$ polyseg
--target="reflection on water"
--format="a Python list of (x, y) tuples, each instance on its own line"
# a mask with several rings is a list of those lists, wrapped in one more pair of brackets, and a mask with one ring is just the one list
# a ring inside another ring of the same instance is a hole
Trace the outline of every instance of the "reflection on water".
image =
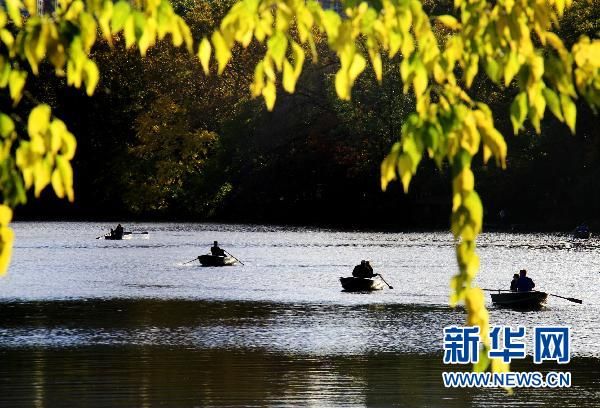
[[(120, 347), (95, 346), (63, 349), (21, 349), (0, 351), (0, 357), (3, 363), (0, 367), (0, 402), (6, 407), (61, 407), (65, 406), (116, 407), (166, 406), (171, 407), (249, 406), (384, 407), (520, 407), (597, 407), (600, 402), (600, 386), (597, 360), (576, 359), (569, 365), (574, 374), (574, 386), (569, 389), (520, 389), (511, 397), (501, 390), (463, 389), (444, 389), (441, 384), (441, 374), (445, 368), (441, 363), (441, 356), (422, 356), (385, 353), (376, 355), (332, 356), (317, 358), (299, 355), (274, 353), (263, 350), (197, 349), (158, 347)], [(522, 371), (534, 369), (529, 363), (513, 364), (513, 370)]]
[[(456, 270), (450, 236), (446, 233), (405, 233), (343, 232), (305, 228), (191, 224), (144, 224), (136, 228), (150, 231), (150, 236), (122, 242), (95, 240), (108, 226), (91, 223), (16, 223), (17, 240), (10, 274), (0, 281), (0, 407), (282, 406), (481, 407), (512, 406), (600, 407), (600, 300), (597, 296), (600, 240), (575, 241), (557, 234), (484, 234), (480, 240), (482, 272), (478, 282), (484, 288), (505, 288), (514, 272), (525, 266), (542, 291), (584, 299), (583, 306), (551, 297), (546, 308), (538, 312), (518, 312), (490, 307), (491, 323), (514, 326), (571, 325), (574, 359), (566, 367), (534, 366), (528, 360), (515, 363), (512, 370), (522, 371), (559, 369), (573, 372), (572, 389), (521, 389), (512, 397), (499, 390), (443, 389), (440, 372), (450, 369), (441, 364), (442, 327), (464, 322), (464, 310), (447, 307), (448, 279)], [(341, 292), (338, 277), (348, 275), (359, 259), (369, 259), (395, 289), (364, 295)], [(214, 239), (245, 262), (245, 266), (206, 268), (183, 263), (206, 251)]]
[(235, 302), (136, 300), (115, 300), (16, 302), (0, 303), (0, 406), (20, 407), (89, 406), (93, 407), (140, 406), (341, 406), (463, 407), (476, 406), (530, 406), (592, 407), (600, 404), (600, 362), (595, 358), (576, 357), (568, 366), (557, 367), (547, 364), (535, 366), (528, 360), (512, 364), (513, 371), (556, 370), (573, 372), (573, 388), (552, 390), (520, 389), (513, 397), (497, 390), (444, 389), (440, 374), (450, 367), (442, 365), (440, 327), (462, 322), (464, 312), (443, 307), (396, 305), (357, 305), (349, 306)]

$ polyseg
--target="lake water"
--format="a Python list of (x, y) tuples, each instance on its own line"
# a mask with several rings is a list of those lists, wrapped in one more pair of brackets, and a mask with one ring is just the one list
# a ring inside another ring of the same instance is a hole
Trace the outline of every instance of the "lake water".
[[(568, 389), (518, 389), (511, 397), (501, 390), (444, 389), (440, 373), (450, 368), (442, 364), (442, 327), (464, 322), (465, 311), (447, 307), (449, 278), (456, 270), (451, 234), (442, 232), (414, 233), (344, 232), (323, 229), (209, 224), (127, 224), (129, 230), (150, 232), (121, 242), (96, 239), (111, 227), (105, 223), (15, 223), (16, 241), (10, 273), (0, 280), (0, 407), (24, 407), (87, 406), (91, 407), (192, 406), (377, 406), (438, 407), (523, 406), (600, 407), (600, 300), (597, 295), (600, 272), (600, 240), (577, 241), (560, 234), (483, 234), (479, 242), (482, 268), (478, 283), (483, 288), (507, 288), (513, 273), (525, 267), (541, 291), (582, 299), (582, 305), (549, 296), (547, 308), (536, 312), (517, 312), (489, 306), (492, 324), (517, 326), (564, 325), (572, 326), (572, 362), (566, 366), (532, 365), (531, 359), (513, 362), (513, 371), (572, 371), (574, 385)], [(363, 295), (342, 292), (338, 277), (350, 275), (353, 265), (367, 258), (394, 288)], [(184, 263), (207, 251), (214, 239), (245, 264), (226, 268), (201, 268), (197, 262)]]

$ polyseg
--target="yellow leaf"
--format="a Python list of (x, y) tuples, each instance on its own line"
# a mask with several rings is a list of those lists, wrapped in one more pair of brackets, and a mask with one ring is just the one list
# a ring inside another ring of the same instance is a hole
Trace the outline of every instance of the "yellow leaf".
[(62, 156), (67, 160), (71, 160), (74, 156), (76, 151), (76, 139), (74, 135), (70, 132), (67, 129), (63, 122), (57, 119), (55, 119), (51, 125), (51, 132), (55, 126), (59, 129), (62, 129), (61, 135), (62, 139), (62, 143), (61, 152)]
[(98, 83), (99, 79), (99, 71), (97, 66), (94, 61), (88, 59), (85, 64), (83, 74), (84, 72), (84, 77), (86, 85), (86, 92), (88, 96), (92, 96)]
[(478, 55), (474, 54), (470, 57), (468, 66), (465, 73), (465, 80), (467, 88), (470, 88), (472, 82), (476, 75), (478, 71), (478, 67), (479, 59)]
[(263, 96), (268, 110), (271, 111), (273, 110), (276, 98), (276, 88), (274, 82), (270, 81), (268, 81), (264, 87), (262, 91)]
[(200, 61), (204, 71), (205, 75), (209, 75), (209, 66), (212, 48), (207, 38), (203, 38), (200, 44), (198, 54)]
[(285, 35), (281, 32), (277, 32), (274, 36), (269, 39), (267, 43), (268, 50), (278, 70), (281, 71), (287, 48), (288, 41)]
[(372, 65), (377, 79), (380, 84), (382, 80), (382, 62), (381, 55), (377, 52), (370, 52), (370, 56), (371, 62)]
[(22, 26), (22, 18), (21, 13), (22, 5), (21, 1), (17, 0), (6, 0), (6, 6), (8, 10), (8, 13), (15, 26), (20, 27)]
[(41, 191), (47, 186), (51, 179), (51, 173), (52, 169), (47, 159), (42, 160), (38, 160), (34, 165), (33, 172), (34, 170), (34, 193), (36, 198), (39, 198)]
[(30, 113), (28, 120), (28, 132), (31, 138), (39, 137), (43, 137), (47, 131), (50, 125), (51, 109), (47, 104), (42, 104), (35, 107)]
[(563, 114), (564, 114), (565, 123), (568, 125), (572, 133), (575, 134), (576, 116), (576, 107), (574, 103), (568, 95), (562, 94), (560, 96), (560, 100)]
[(10, 73), (8, 82), (9, 86), (10, 95), (14, 105), (16, 105), (20, 100), (22, 96), (22, 91), (25, 85), (27, 74), (26, 72), (16, 70), (12, 70)]
[(62, 180), (58, 169), (56, 169), (52, 172), (51, 181), (51, 182), (53, 189), (55, 193), (58, 198), (64, 198), (65, 193)]
[(292, 48), (294, 59), (294, 74), (296, 78), (296, 80), (298, 79), (302, 71), (303, 65), (305, 59), (305, 55), (304, 51), (301, 46), (296, 43), (297, 42), (292, 42)]
[(136, 41), (135, 26), (135, 20), (134, 15), (129, 15), (125, 22), (124, 27), (124, 35), (126, 44), (126, 48), (129, 48), (134, 45)]
[(471, 170), (467, 166), (453, 179), (453, 191), (465, 193), (466, 192), (473, 191), (474, 187), (474, 183), (475, 181), (474, 176)]
[(354, 56), (348, 72), (349, 87), (351, 87), (358, 76), (363, 72), (366, 67), (366, 59), (359, 54), (357, 52)]
[(510, 116), (514, 131), (515, 135), (518, 134), (519, 130), (521, 129), (522, 125), (526, 118), (528, 110), (527, 105), (527, 96), (525, 92), (520, 92), (510, 106)]
[(222, 35), (218, 32), (214, 32), (211, 38), (215, 51), (215, 56), (217, 60), (218, 64), (218, 73), (221, 74), (225, 68), (230, 59), (232, 55), (230, 49)]
[(122, 29), (123, 29), (130, 15), (131, 11), (131, 7), (128, 1), (120, 1), (114, 4), (113, 11), (111, 17), (112, 29), (112, 33), (115, 34)]
[(89, 14), (84, 12), (80, 14), (79, 20), (80, 26), (80, 30), (82, 41), (83, 46), (85, 51), (89, 53), (92, 47), (96, 40), (97, 25), (95, 19)]
[(296, 82), (296, 78), (294, 73), (294, 69), (286, 58), (283, 63), (283, 89), (289, 93), (293, 93), (295, 89)]
[(70, 162), (66, 159), (60, 156), (56, 156), (56, 167), (60, 174), (60, 177), (62, 181), (62, 185), (69, 201), (72, 202), (74, 201), (73, 176), (73, 171)]
[(15, 129), (15, 126), (13, 121), (8, 115), (1, 113), (0, 114), (0, 135), (4, 138), (8, 138), (13, 136), (13, 133)]
[(455, 17), (448, 15), (441, 15), (443, 16), (438, 16), (436, 19), (445, 26), (452, 30), (459, 30), (461, 27), (461, 25)]
[(508, 86), (514, 77), (518, 72), (520, 68), (520, 63), (519, 65), (517, 54), (514, 52), (510, 52), (508, 59), (504, 68), (505, 86)]
[(103, 36), (108, 43), (112, 46), (112, 37), (111, 33), (110, 24), (111, 18), (113, 14), (113, 1), (104, 1), (98, 20)]
[(254, 79), (250, 87), (252, 97), (256, 97), (262, 94), (262, 92), (264, 85), (264, 63), (261, 61), (256, 65), (254, 73)]
[(155, 44), (156, 40), (156, 22), (152, 19), (147, 19), (143, 32), (139, 40), (138, 45), (142, 58), (146, 55), (148, 49)]
[(346, 70), (340, 69), (335, 76), (335, 87), (338, 97), (342, 100), (350, 100), (350, 86), (349, 81), (348, 74)]
[(326, 10), (322, 16), (322, 22), (330, 42), (330, 43), (336, 40), (341, 22), (341, 18), (335, 11), (331, 10)]
[[(185, 43), (188, 51), (191, 55), (193, 52), (193, 46), (194, 42), (193, 37), (191, 31), (189, 27), (181, 17), (176, 16), (177, 25)], [(149, 21), (154, 21), (153, 19)]]
[(396, 142), (393, 146), (390, 152), (383, 161), (381, 165), (381, 176), (380, 178), (382, 191), (386, 191), (387, 185), (392, 181), (396, 179), (396, 167), (399, 153), (400, 149), (400, 143)]
[(10, 222), (12, 219), (13, 212), (11, 208), (6, 205), (0, 205), (0, 226), (7, 226)]
[(415, 76), (413, 82), (414, 91), (417, 98), (421, 96), (425, 91), (427, 87), (428, 81), (427, 72), (425, 68), (419, 60), (417, 60), (414, 65), (414, 70)]
[(413, 164), (411, 159), (409, 155), (402, 153), (399, 158), (397, 164), (398, 168), (398, 172), (403, 186), (404, 192), (407, 193), (409, 188), (409, 186), (412, 176), (412, 172)]
[(12, 253), (12, 249), (14, 238), (14, 234), (11, 228), (4, 227), (0, 229), (0, 276), (4, 274), (8, 269), (10, 262)]

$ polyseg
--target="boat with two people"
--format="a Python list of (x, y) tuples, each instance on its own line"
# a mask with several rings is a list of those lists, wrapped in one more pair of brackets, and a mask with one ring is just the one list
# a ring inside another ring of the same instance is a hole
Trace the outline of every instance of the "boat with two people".
[[(383, 278), (380, 274), (374, 273), (369, 261), (362, 260), (360, 264), (355, 266), (352, 273), (353, 277), (340, 277), (339, 279), (344, 291), (349, 292), (369, 292), (383, 289), (385, 283), (390, 289), (394, 289)], [(380, 279), (372, 279), (377, 277)]]
[(572, 302), (581, 304), (583, 302), (579, 299), (565, 297), (535, 290), (535, 284), (532, 279), (527, 276), (527, 271), (523, 268), (519, 274), (514, 274), (510, 286), (510, 290), (496, 289), (483, 289), (487, 291), (496, 292), (491, 294), (492, 303), (497, 306), (519, 310), (534, 310), (541, 309), (544, 305), (549, 295), (568, 300)]

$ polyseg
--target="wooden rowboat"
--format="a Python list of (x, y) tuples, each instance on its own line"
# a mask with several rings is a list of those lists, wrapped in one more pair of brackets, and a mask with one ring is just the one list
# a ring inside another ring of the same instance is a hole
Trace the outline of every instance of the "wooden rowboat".
[(534, 309), (542, 307), (548, 297), (547, 293), (538, 291), (531, 291), (527, 292), (512, 292), (492, 293), (491, 296), (493, 304), (502, 307), (517, 309)]
[(148, 231), (140, 232), (136, 232), (126, 231), (121, 234), (116, 234), (116, 233), (104, 235), (104, 239), (107, 240), (116, 240), (131, 239), (134, 234), (144, 235), (148, 235)]
[(376, 290), (380, 290), (384, 288), (384, 284), (380, 280), (376, 280), (364, 278), (350, 277), (340, 277), (340, 281), (344, 291), (351, 292), (367, 292)]
[(198, 257), (198, 259), (202, 266), (210, 266), (214, 267), (221, 266), (229, 266), (233, 265), (237, 262), (233, 257), (225, 256), (202, 255)]

